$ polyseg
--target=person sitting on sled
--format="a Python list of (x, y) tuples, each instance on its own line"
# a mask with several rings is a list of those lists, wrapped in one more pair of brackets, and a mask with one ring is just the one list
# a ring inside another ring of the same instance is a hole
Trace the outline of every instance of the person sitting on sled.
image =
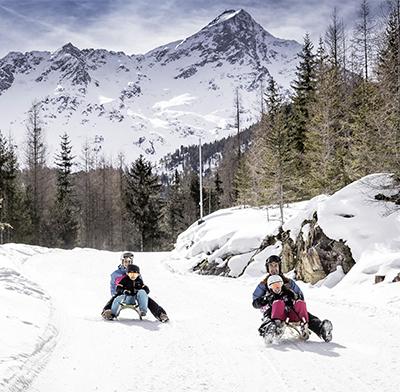
[(127, 267), (126, 277), (125, 275), (116, 286), (116, 293), (117, 295), (113, 301), (111, 308), (111, 313), (113, 317), (118, 317), (121, 309), (122, 303), (129, 305), (138, 304), (140, 317), (146, 316), (148, 305), (148, 294), (150, 290), (144, 283), (140, 274), (140, 270), (138, 266), (130, 263)]
[[(268, 277), (272, 275), (279, 275), (282, 279), (285, 286), (293, 291), (297, 295), (299, 300), (304, 300), (304, 296), (301, 290), (294, 280), (284, 276), (281, 270), (281, 264), (282, 262), (280, 257), (276, 255), (271, 255), (266, 261), (265, 268), (266, 266), (267, 276), (258, 285), (253, 293), (253, 301), (252, 303), (253, 307), (259, 309), (268, 304), (267, 300), (265, 297), (269, 292), (267, 285)], [(308, 312), (308, 328), (318, 336), (327, 342), (332, 341), (332, 331), (333, 327), (331, 321), (327, 320), (322, 320)], [(264, 321), (259, 330), (260, 334), (264, 333), (263, 327)]]
[(308, 339), (308, 331), (307, 327), (309, 319), (306, 304), (297, 294), (285, 285), (281, 276), (277, 274), (275, 275), (270, 275), (267, 280), (268, 294), (264, 296), (266, 304), (263, 307), (264, 318), (262, 326), (260, 328), (263, 334), (268, 333), (277, 333), (279, 328), (284, 321), (293, 322), (299, 322), (306, 333)]
[[(110, 284), (111, 298), (104, 307), (102, 311), (102, 317), (106, 319), (113, 319), (114, 317), (112, 314), (111, 307), (115, 298), (118, 296), (117, 290), (117, 286), (120, 281), (126, 276), (127, 267), (133, 262), (134, 255), (130, 252), (124, 252), (121, 258), (121, 262), (117, 269), (111, 274)], [(166, 311), (155, 301), (150, 297), (148, 297), (148, 308), (155, 318), (162, 322), (168, 322), (169, 320)]]

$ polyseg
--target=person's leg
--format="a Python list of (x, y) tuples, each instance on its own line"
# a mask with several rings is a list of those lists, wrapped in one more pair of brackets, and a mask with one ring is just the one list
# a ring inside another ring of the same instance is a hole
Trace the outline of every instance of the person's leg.
[(145, 290), (141, 289), (137, 292), (136, 297), (136, 299), (138, 303), (140, 311), (145, 314), (147, 313), (148, 305), (148, 296)]
[(126, 300), (126, 299), (130, 298), (134, 298), (132, 296), (118, 295), (114, 300), (111, 307), (112, 314), (116, 317), (119, 315), (121, 308), (121, 302), (123, 302), (127, 303)]
[(308, 324), (309, 329), (317, 335), (320, 336), (321, 320), (317, 317), (308, 312), (309, 323)]
[(329, 343), (332, 339), (332, 334), (333, 326), (330, 320), (325, 320), (321, 321), (318, 317), (315, 316), (310, 313), (308, 313), (309, 317), (309, 329), (325, 341)]
[(284, 321), (286, 317), (285, 306), (285, 304), (283, 300), (277, 300), (272, 303), (271, 317), (273, 319), (278, 319)]
[(107, 310), (111, 309), (112, 304), (114, 300), (117, 296), (118, 295), (113, 295), (115, 296), (112, 296), (108, 302), (106, 304), (103, 309), (103, 313), (106, 309)]
[(166, 315), (166, 311), (150, 297), (148, 297), (148, 308), (152, 314), (155, 318), (159, 318), (162, 313)]
[(299, 300), (295, 302), (292, 310), (291, 308), (288, 315), (290, 321), (301, 321), (305, 320), (307, 323), (309, 320), (305, 301)]

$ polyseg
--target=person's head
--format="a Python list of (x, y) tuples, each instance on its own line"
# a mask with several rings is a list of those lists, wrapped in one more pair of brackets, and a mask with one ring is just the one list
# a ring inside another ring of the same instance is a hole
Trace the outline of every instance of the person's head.
[(140, 274), (140, 270), (138, 266), (133, 264), (129, 264), (127, 267), (127, 275), (128, 275), (130, 279), (135, 280)]
[(269, 274), (274, 275), (279, 274), (281, 271), (281, 258), (277, 255), (272, 255), (268, 257), (265, 264), (266, 270)]
[(270, 290), (277, 294), (278, 294), (281, 292), (283, 284), (283, 280), (281, 276), (276, 274), (277, 275), (270, 275), (267, 281), (267, 285), (269, 289)]
[(125, 268), (127, 268), (128, 265), (133, 263), (133, 259), (134, 257), (133, 253), (129, 252), (124, 252), (121, 256), (121, 265)]

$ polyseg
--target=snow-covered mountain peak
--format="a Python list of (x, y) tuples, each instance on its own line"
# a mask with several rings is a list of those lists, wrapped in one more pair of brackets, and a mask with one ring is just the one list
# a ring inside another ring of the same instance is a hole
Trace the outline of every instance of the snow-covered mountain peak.
[(70, 42), (69, 42), (53, 53), (52, 58), (61, 57), (65, 55), (70, 55), (74, 57), (79, 58), (82, 56), (81, 50), (75, 46)]
[(215, 33), (226, 33), (244, 36), (252, 36), (255, 38), (260, 34), (265, 38), (267, 37), (272, 40), (276, 38), (255, 21), (249, 13), (242, 9), (238, 10), (229, 10), (225, 11), (202, 29), (202, 31), (211, 30)]
[(208, 24), (208, 27), (210, 27), (229, 20), (235, 17), (240, 13), (244, 14), (245, 12), (241, 9), (239, 10), (226, 10), (216, 18)]
[(101, 49), (81, 49), (69, 42), (53, 53), (47, 52), (11, 53), (0, 60), (0, 129), (13, 132), (17, 143), (24, 139), (21, 129), (25, 129), (24, 123), (32, 102), (42, 102), (42, 117), (47, 134), (53, 138), (48, 143), (53, 152), (58, 144), (57, 136), (64, 131), (70, 134), (73, 143), (80, 149), (84, 140), (103, 140), (102, 151), (115, 157), (123, 151), (133, 159), (142, 152), (155, 161), (182, 145), (197, 143), (199, 136), (205, 143), (230, 135), (233, 115), (232, 105), (234, 92), (239, 88), (244, 112), (241, 121), (242, 127), (246, 127), (260, 117), (255, 108), (259, 101), (261, 81), (271, 74), (281, 86), (287, 88), (294, 75), (297, 63), (297, 53), (302, 49), (299, 43), (273, 37), (244, 10), (227, 10), (201, 29), (188, 37), (159, 47), (143, 55), (133, 55)]

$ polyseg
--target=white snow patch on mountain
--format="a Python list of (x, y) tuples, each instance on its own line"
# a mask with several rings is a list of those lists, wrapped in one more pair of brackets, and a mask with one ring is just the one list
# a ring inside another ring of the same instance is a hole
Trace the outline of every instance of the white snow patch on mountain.
[(98, 98), (99, 100), (100, 105), (106, 104), (115, 101), (115, 99), (113, 98), (105, 97), (100, 95)]
[(160, 110), (164, 110), (167, 108), (181, 106), (185, 105), (189, 105), (194, 101), (196, 100), (196, 97), (192, 97), (190, 93), (186, 93), (181, 95), (174, 97), (167, 101), (162, 101), (158, 102), (153, 105), (153, 109)]

